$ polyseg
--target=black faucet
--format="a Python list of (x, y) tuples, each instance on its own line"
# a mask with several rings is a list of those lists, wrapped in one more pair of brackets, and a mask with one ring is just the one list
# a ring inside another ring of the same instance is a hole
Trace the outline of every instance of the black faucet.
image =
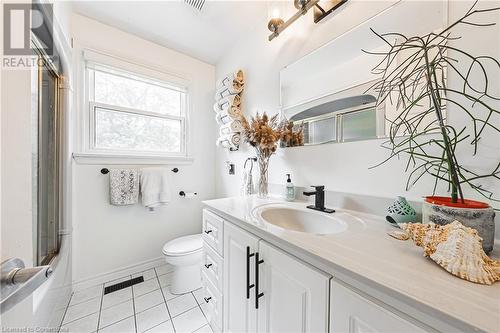
[(335, 210), (327, 208), (326, 209), (324, 203), (325, 197), (324, 190), (324, 186), (311, 186), (315, 188), (315, 191), (305, 192), (302, 193), (307, 196), (315, 195), (315, 205), (311, 205), (307, 206), (307, 208), (316, 210), (321, 211), (327, 213), (331, 213), (335, 212)]

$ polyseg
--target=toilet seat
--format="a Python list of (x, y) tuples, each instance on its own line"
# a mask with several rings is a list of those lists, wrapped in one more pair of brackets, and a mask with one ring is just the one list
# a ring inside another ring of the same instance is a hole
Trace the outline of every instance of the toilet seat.
[(197, 234), (195, 235), (191, 235), (177, 238), (166, 243), (164, 246), (162, 251), (165, 256), (173, 256), (171, 257), (180, 256), (184, 256), (189, 254), (193, 254), (202, 251), (203, 245), (202, 234)]

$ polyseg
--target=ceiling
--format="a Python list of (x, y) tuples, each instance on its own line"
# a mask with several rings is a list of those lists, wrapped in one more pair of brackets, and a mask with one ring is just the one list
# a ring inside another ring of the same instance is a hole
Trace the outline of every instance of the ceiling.
[(161, 45), (181, 52), (211, 64), (215, 64), (233, 44), (237, 39), (249, 33), (256, 24), (260, 24), (267, 19), (267, 1), (207, 1), (201, 12), (195, 9), (181, 1), (77, 1), (72, 4), (75, 12)]

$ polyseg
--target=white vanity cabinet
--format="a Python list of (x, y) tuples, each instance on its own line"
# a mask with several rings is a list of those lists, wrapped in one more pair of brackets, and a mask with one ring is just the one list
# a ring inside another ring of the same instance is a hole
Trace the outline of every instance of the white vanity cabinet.
[(223, 292), (224, 304), (224, 332), (328, 332), (328, 315), (329, 275), (319, 271), (238, 227), (228, 222), (224, 222), (224, 288)]
[(208, 321), (214, 332), (218, 332), (222, 331), (223, 305), (224, 301), (222, 295), (224, 273), (223, 246), (223, 233), (224, 221), (222, 218), (208, 210), (204, 209), (203, 214), (202, 233), (203, 241), (202, 278), (203, 298), (205, 302), (202, 306), (203, 311)]
[(425, 332), (423, 329), (404, 319), (385, 308), (371, 301), (332, 279), (331, 285), (330, 308), (330, 333), (362, 333), (366, 332), (375, 333), (379, 332), (382, 333), (399, 333), (403, 332), (408, 333), (421, 333)]
[(356, 333), (397, 332), (414, 333), (426, 332), (422, 327), (428, 327), (406, 315), (356, 291), (347, 284), (318, 269), (249, 232), (209, 211), (204, 209), (204, 231), (212, 231), (204, 234), (203, 285), (203, 292), (206, 304), (201, 306), (214, 332), (240, 333), (303, 332)]

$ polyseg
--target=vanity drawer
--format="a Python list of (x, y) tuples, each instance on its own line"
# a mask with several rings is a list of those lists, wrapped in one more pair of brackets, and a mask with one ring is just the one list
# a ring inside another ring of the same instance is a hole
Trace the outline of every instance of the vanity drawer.
[(212, 247), (219, 255), (223, 256), (223, 220), (224, 219), (205, 209), (203, 211), (203, 218), (202, 233), (204, 242)]
[(222, 295), (212, 283), (206, 274), (202, 273), (204, 303), (200, 305), (208, 321), (214, 332), (221, 332), (223, 311), (223, 299)]
[(222, 291), (223, 285), (223, 261), (222, 257), (215, 252), (211, 247), (204, 243), (203, 261), (203, 265), (202, 269), (203, 271), (214, 285), (218, 288), (219, 291)]

